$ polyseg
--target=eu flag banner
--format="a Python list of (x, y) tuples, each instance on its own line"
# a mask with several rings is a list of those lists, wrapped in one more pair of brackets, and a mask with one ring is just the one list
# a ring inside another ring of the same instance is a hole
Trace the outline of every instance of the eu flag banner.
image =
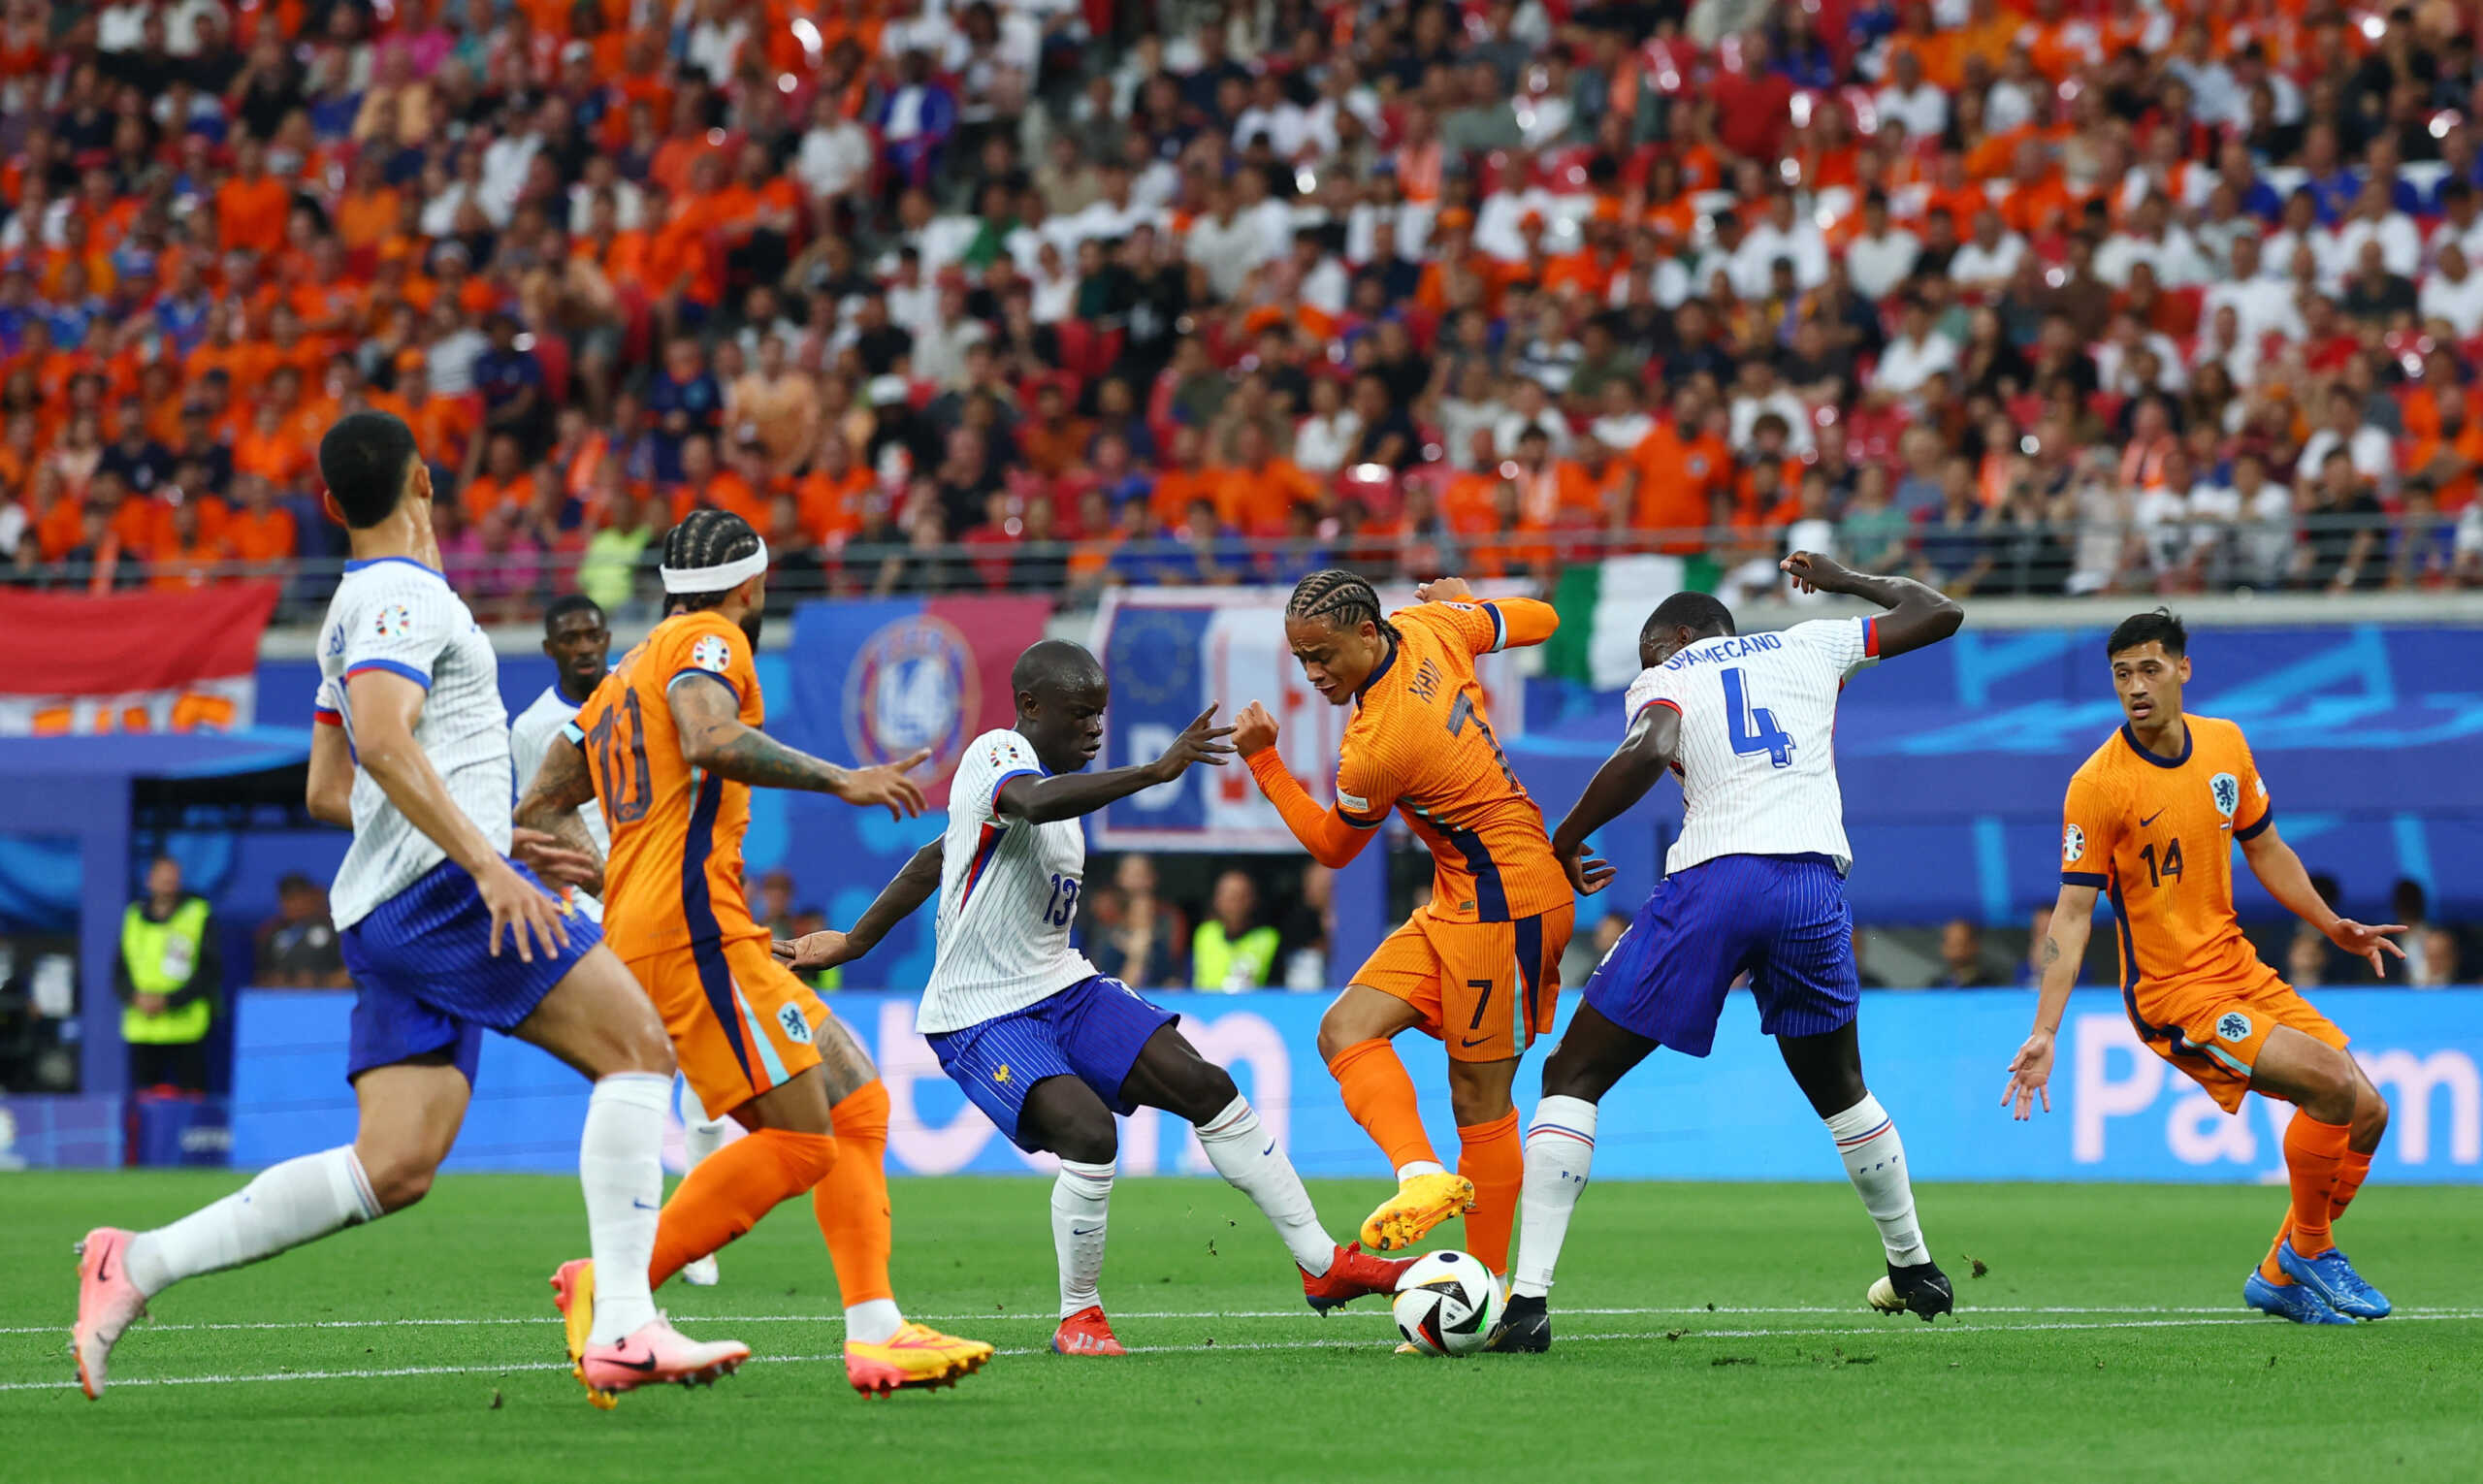
[[(1108, 590), (1097, 623), (1097, 644), (1112, 686), (1105, 748), (1097, 766), (1117, 767), (1152, 760), (1211, 703), (1224, 724), (1253, 699), (1265, 703), (1280, 725), (1278, 751), (1316, 800), (1332, 801), (1338, 744), (1352, 711), (1329, 704), (1307, 684), (1285, 640), (1282, 613), (1289, 590), (1278, 588)], [(1190, 769), (1177, 783), (1134, 794), (1096, 815), (1090, 839), (1100, 850), (1163, 849), (1266, 852), (1298, 852), (1299, 845), (1241, 767)], [(1477, 673), (1496, 730), (1505, 742), (1523, 733), (1521, 657), (1504, 653), (1478, 657)], [(1390, 611), (1415, 602), (1411, 587), (1381, 588), (1382, 608)]]
[[(756, 791), (749, 864), (756, 870), (782, 864), (801, 887), (833, 882), (833, 893), (799, 900), (823, 911), (832, 924), (849, 925), (917, 849), (941, 833), (949, 780), (968, 741), (984, 731), (1015, 723), (1009, 673), (1022, 648), (1042, 636), (1050, 607), (1044, 598), (966, 597), (862, 602), (812, 602), (797, 607), (784, 664), (761, 666), (770, 705), (768, 729), (790, 745), (836, 761), (865, 766), (892, 761), (928, 747), (933, 756), (916, 774), (934, 807), (921, 820), (898, 822), (882, 809), (856, 809), (827, 796)], [(920, 987), (932, 962), (931, 913), (926, 909), (899, 925), (876, 952), (846, 972), (848, 984)]]

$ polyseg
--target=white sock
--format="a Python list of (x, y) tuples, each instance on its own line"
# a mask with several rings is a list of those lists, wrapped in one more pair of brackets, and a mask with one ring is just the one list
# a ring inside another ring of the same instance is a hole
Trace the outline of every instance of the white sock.
[(1571, 1216), (1590, 1177), (1597, 1116), (1597, 1105), (1581, 1099), (1551, 1095), (1540, 1099), (1526, 1140), (1517, 1260), (1513, 1264), (1512, 1294), (1539, 1298), (1547, 1296)]
[(726, 1142), (728, 1119), (693, 1118), (685, 1122), (684, 1146), (687, 1170), (694, 1170), (699, 1163), (719, 1150)]
[(906, 1321), (892, 1299), (881, 1298), (848, 1306), (845, 1310), (846, 1339), (875, 1345), (887, 1342)]
[(378, 1219), (382, 1212), (351, 1145), (272, 1165), (240, 1190), (164, 1227), (136, 1235), (127, 1247), (127, 1275), (149, 1297), (180, 1279), (261, 1260), (353, 1224)]
[(1824, 1120), (1853, 1183), (1881, 1233), (1888, 1263), (1903, 1267), (1931, 1261), (1918, 1222), (1900, 1135), (1875, 1097), (1867, 1093), (1859, 1103)]
[(1265, 1129), (1246, 1097), (1239, 1096), (1196, 1131), (1215, 1171), (1249, 1198), (1277, 1230), (1297, 1265), (1315, 1277), (1326, 1274), (1338, 1245), (1321, 1224), (1297, 1171)]
[(588, 1216), (591, 1253), (595, 1266), (595, 1313), (590, 1344), (618, 1341), (656, 1317), (648, 1281), (648, 1270), (662, 1200), (661, 1141), (670, 1100), (669, 1076), (627, 1072), (603, 1078), (595, 1082), (580, 1142), (580, 1173)]
[(1116, 1163), (1088, 1164), (1062, 1160), (1051, 1199), (1052, 1225), (1059, 1274), (1062, 1319), (1100, 1303), (1099, 1282), (1105, 1250), (1108, 1208)]
[(1409, 1161), (1398, 1167), (1395, 1174), (1401, 1184), (1416, 1176), (1442, 1174), (1446, 1173), (1444, 1166), (1436, 1161), (1427, 1160)]

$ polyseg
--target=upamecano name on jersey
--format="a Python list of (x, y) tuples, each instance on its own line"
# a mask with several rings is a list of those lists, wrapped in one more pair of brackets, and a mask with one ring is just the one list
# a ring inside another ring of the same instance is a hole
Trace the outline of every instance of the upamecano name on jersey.
[(1664, 669), (1677, 669), (1740, 658), (1756, 653), (1782, 649), (1782, 640), (1776, 632), (1766, 632), (1745, 635), (1731, 635), (1707, 639), (1681, 651), (1664, 662)]

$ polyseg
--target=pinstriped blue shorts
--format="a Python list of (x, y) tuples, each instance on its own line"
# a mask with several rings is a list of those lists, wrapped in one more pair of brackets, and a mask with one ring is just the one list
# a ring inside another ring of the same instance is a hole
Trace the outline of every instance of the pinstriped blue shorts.
[(1012, 1142), (1031, 1153), (1037, 1149), (1019, 1135), (1024, 1101), (1038, 1081), (1067, 1075), (1084, 1082), (1113, 1113), (1127, 1114), (1137, 1106), (1122, 1097), (1122, 1087), (1149, 1037), (1179, 1016), (1150, 1003), (1116, 979), (1098, 975), (1081, 981), (1023, 1010), (952, 1032), (927, 1034), (925, 1039), (944, 1071)]
[(1822, 855), (1788, 856), (1729, 855), (1711, 858), (1665, 878), (1584, 986), (1585, 1000), (1614, 1023), (1691, 1056), (1708, 1055), (1730, 984), (1748, 970), (1766, 1035), (1801, 1037), (1837, 1031), (1854, 1019), (1860, 988), (1852, 945), (1852, 919), (1835, 863)]
[[(481, 1028), (511, 1032), (601, 938), (598, 925), (575, 911), (564, 916), (569, 946), (546, 957), (538, 946), (532, 963), (520, 959), (504, 934), (500, 955), (489, 953), (490, 915), (469, 875), (453, 861), (447, 860), (338, 934), (342, 956), (357, 987), (357, 1000), (350, 1026), (347, 1078), (432, 1052), (447, 1051), (470, 1084), (474, 1077)], [(510, 861), (529, 883), (540, 883), (524, 863)]]

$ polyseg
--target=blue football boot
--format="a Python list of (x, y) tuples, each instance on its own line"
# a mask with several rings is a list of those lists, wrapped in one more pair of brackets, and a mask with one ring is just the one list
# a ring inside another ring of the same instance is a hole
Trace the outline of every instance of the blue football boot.
[(2280, 1244), (2276, 1253), (2279, 1266), (2301, 1286), (2314, 1291), (2338, 1313), (2356, 1319), (2379, 1319), (2393, 1312), (2389, 1300), (2360, 1276), (2340, 1249), (2333, 1248), (2317, 1257), (2301, 1257), (2288, 1239)]
[(2263, 1312), (2297, 1323), (2310, 1325), (2351, 1325), (2353, 1321), (2334, 1309), (2308, 1285), (2299, 1281), (2282, 1285), (2272, 1283), (2254, 1267), (2245, 1281), (2243, 1296), (2246, 1306)]

